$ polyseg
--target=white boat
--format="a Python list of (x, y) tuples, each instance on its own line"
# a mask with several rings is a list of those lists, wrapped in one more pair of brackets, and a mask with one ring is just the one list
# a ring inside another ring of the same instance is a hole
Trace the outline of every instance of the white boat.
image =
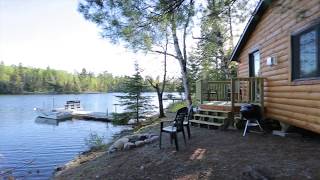
[(38, 113), (38, 117), (50, 119), (61, 120), (67, 119), (71, 119), (72, 117), (72, 113), (67, 111), (61, 110), (57, 110), (55, 109), (48, 111), (45, 110), (40, 108), (34, 108), (34, 110)]

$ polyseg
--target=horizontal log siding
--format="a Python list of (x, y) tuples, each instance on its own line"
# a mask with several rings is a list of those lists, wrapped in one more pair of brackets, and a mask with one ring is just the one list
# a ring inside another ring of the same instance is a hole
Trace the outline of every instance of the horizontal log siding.
[[(283, 9), (275, 4), (281, 1), (274, 1), (269, 9), (268, 8), (261, 18), (254, 31), (248, 39), (238, 58), (239, 62), (238, 77), (249, 77), (249, 67), (248, 62), (250, 53), (257, 48), (260, 50), (261, 64), (261, 76), (266, 78), (265, 84), (265, 97), (266, 117), (274, 119), (319, 133), (320, 133), (320, 84), (306, 85), (293, 85), (290, 80), (291, 72), (290, 68), (291, 60), (290, 50), (291, 46), (290, 38), (292, 33), (302, 28), (306, 27), (314, 20), (320, 18), (320, 4), (319, 0), (286, 0), (284, 3), (294, 8), (288, 9)], [(266, 58), (275, 55), (279, 64), (272, 66), (266, 66)], [(301, 19), (297, 18), (297, 11), (306, 9), (305, 18)]]

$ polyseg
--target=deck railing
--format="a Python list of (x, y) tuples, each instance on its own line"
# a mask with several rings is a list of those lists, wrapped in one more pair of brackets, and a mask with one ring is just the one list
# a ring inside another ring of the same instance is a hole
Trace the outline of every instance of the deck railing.
[(197, 100), (201, 103), (208, 101), (231, 101), (232, 107), (236, 103), (251, 103), (260, 104), (263, 108), (264, 100), (264, 78), (260, 77), (237, 77), (230, 80), (222, 81), (216, 81), (200, 80), (196, 82), (196, 96)]
[(231, 87), (231, 81), (214, 81), (198, 80), (196, 86), (197, 87), (196, 89), (197, 99), (202, 103), (205, 101), (230, 101), (231, 99), (230, 95)]

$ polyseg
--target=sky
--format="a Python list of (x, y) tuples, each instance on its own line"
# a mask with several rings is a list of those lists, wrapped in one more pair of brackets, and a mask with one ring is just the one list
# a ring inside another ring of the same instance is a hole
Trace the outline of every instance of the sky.
[[(21, 63), (25, 66), (44, 68), (48, 67), (56, 69), (65, 70), (71, 72), (80, 71), (85, 68), (89, 71), (96, 73), (107, 71), (116, 75), (130, 75), (134, 73), (134, 63), (136, 60), (139, 64), (143, 75), (150, 75), (154, 77), (163, 72), (163, 56), (140, 53), (134, 53), (120, 45), (115, 45), (104, 39), (99, 35), (99, 29), (95, 24), (85, 20), (82, 15), (77, 10), (78, 0), (55, 0), (51, 1), (39, 0), (0, 0), (0, 61), (3, 61), (6, 65), (17, 64)], [(180, 71), (178, 62), (174, 59), (168, 59), (168, 74), (171, 76), (178, 76)]]
[[(41, 68), (45, 68), (49, 67), (54, 69), (65, 70), (71, 72), (80, 71), (83, 67), (88, 71), (96, 73), (107, 71), (115, 75), (132, 75), (134, 72), (134, 64), (136, 60), (142, 70), (142, 76), (151, 76), (155, 77), (163, 74), (163, 56), (158, 54), (153, 54), (135, 53), (124, 48), (123, 46), (110, 43), (107, 39), (103, 39), (99, 34), (100, 29), (93, 23), (85, 20), (82, 15), (77, 10), (78, 0), (54, 0), (50, 1), (42, 0), (0, 0), (0, 62), (2, 61), (7, 65), (17, 64), (21, 63), (25, 66)], [(178, 61), (169, 57), (167, 64), (168, 75), (177, 77), (180, 76), (180, 69)], [(197, 44), (191, 37), (200, 37), (200, 25), (195, 23), (191, 35), (187, 37), (188, 51)], [(241, 34), (245, 23), (234, 28), (234, 34)]]

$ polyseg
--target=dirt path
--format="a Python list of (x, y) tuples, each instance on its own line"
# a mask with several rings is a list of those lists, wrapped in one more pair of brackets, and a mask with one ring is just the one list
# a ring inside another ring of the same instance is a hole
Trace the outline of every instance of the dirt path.
[[(132, 150), (103, 155), (95, 160), (87, 162), (78, 167), (70, 169), (62, 173), (57, 179), (61, 180), (66, 179), (134, 179), (242, 179), (320, 179), (320, 139), (312, 138), (314, 139), (298, 137), (293, 138), (289, 137), (284, 138), (270, 135), (272, 134), (259, 134), (251, 133), (244, 137), (241, 136), (241, 132), (237, 130), (222, 131), (195, 127), (191, 127), (192, 138), (184, 146), (182, 135), (179, 133), (179, 139), (180, 151), (176, 153), (174, 145), (171, 145), (167, 133), (163, 137), (163, 148), (159, 149), (158, 142), (138, 148)], [(143, 130), (152, 132), (159, 133), (159, 124), (149, 127)]]

